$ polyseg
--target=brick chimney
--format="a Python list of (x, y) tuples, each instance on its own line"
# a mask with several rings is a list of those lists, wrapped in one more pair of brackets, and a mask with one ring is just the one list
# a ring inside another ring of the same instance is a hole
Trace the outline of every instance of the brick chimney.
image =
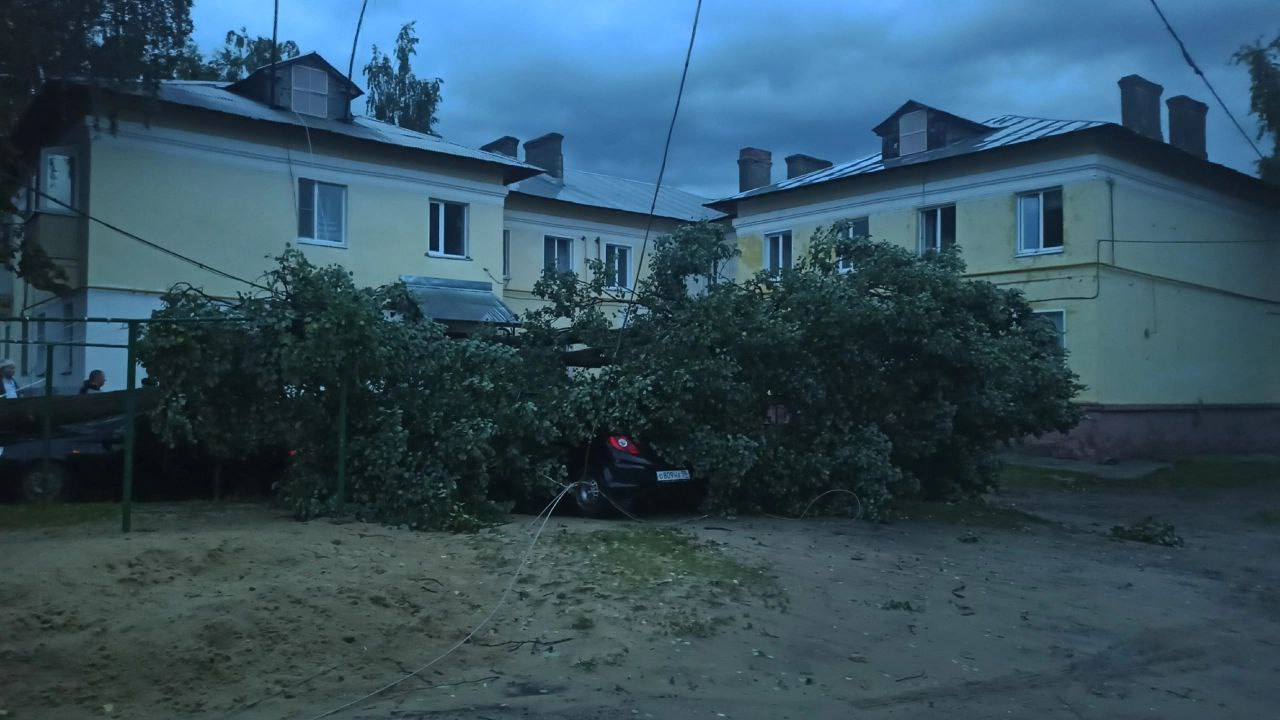
[(1188, 96), (1180, 95), (1166, 99), (1169, 115), (1169, 144), (1202, 159), (1207, 159), (1206, 142), (1206, 121), (1207, 105)]
[(1162, 141), (1160, 98), (1164, 87), (1133, 73), (1120, 79), (1122, 124), (1135, 132), (1152, 139)]
[(563, 154), (562, 150), (563, 134), (552, 132), (536, 138), (532, 139), (524, 143), (526, 162), (546, 170), (548, 175), (559, 180), (563, 180)]
[(506, 155), (513, 158), (517, 157), (518, 148), (519, 142), (517, 138), (508, 135), (497, 139), (485, 145), (481, 146), (480, 150)]
[(739, 184), (740, 192), (744, 192), (771, 184), (771, 152), (756, 148), (747, 147), (741, 149), (738, 161), (739, 169)]
[(787, 169), (787, 178), (790, 179), (816, 171), (832, 167), (833, 163), (829, 161), (802, 154), (794, 154), (785, 158)]

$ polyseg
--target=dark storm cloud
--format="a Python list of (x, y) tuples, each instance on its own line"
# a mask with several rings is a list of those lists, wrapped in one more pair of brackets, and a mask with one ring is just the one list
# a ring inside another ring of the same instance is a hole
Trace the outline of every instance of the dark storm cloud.
[[(1210, 103), (1208, 147), (1211, 159), (1251, 173), (1253, 153), (1187, 65), (1145, 0), (920, 2), (911, 4), (827, 2), (777, 3), (706, 0), (666, 181), (714, 197), (736, 191), (736, 154), (743, 145), (773, 150), (775, 179), (782, 176), (784, 156), (799, 151), (840, 162), (875, 151), (878, 141), (869, 129), (910, 98), (977, 120), (1009, 113), (1068, 119), (1119, 120), (1117, 78), (1135, 71), (1165, 86), (1165, 97), (1187, 94)], [(475, 146), (507, 133), (525, 140), (552, 130), (564, 133), (567, 166), (651, 181), (656, 175), (692, 16), (693, 2), (555, 2), (446, 4), (371, 0), (356, 61), (357, 77), (372, 42), (388, 48), (401, 21), (416, 20), (422, 43), (415, 70), (445, 78), (439, 130), (450, 139)], [(1228, 60), (1238, 45), (1280, 28), (1280, 12), (1274, 0), (1164, 0), (1165, 10), (1208, 76), (1251, 134), (1256, 126), (1248, 111), (1248, 77)], [(282, 2), (281, 33), (345, 68), (359, 1), (303, 2)], [(226, 28), (248, 25), (253, 32), (270, 32), (262, 3), (196, 0), (197, 32), (203, 46), (216, 43)]]

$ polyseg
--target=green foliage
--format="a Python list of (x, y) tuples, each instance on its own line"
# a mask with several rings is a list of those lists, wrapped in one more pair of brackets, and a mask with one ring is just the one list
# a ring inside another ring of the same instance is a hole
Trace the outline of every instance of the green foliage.
[[(762, 274), (734, 283), (724, 277), (736, 253), (716, 225), (686, 226), (656, 241), (649, 272), (632, 298), (612, 297), (603, 263), (590, 263), (590, 279), (547, 270), (535, 290), (547, 303), (524, 318), (523, 332), (512, 338), (492, 331), (450, 340), (440, 326), (420, 316), (402, 285), (358, 289), (342, 267), (317, 268), (290, 250), (264, 281), (270, 292), (221, 303), (189, 287), (175, 288), (155, 317), (186, 321), (150, 325), (139, 356), (163, 391), (154, 423), (170, 441), (194, 441), (219, 460), (298, 451), (277, 490), (301, 518), (333, 511), (338, 389), (349, 392), (350, 507), (364, 518), (421, 528), (474, 526), (501, 500), (528, 500), (547, 492), (563, 474), (563, 455), (600, 431), (637, 434), (669, 459), (708, 479), (713, 506), (723, 512), (767, 510), (797, 515), (818, 494), (837, 488), (854, 492), (866, 517), (881, 517), (889, 499), (970, 497), (992, 483), (998, 445), (1023, 435), (1070, 428), (1078, 415), (1070, 401), (1078, 388), (1055, 334), (1016, 292), (965, 279), (955, 254), (921, 258), (891, 245), (847, 237), (843, 226), (821, 230), (796, 268), (775, 279)], [(662, 563), (642, 567), (634, 542), (625, 551), (636, 574), (668, 571), (684, 551), (680, 538), (659, 535)], [(566, 372), (560, 353), (579, 344), (596, 349), (607, 364), (598, 370)], [(834, 258), (846, 257), (857, 270), (839, 273)], [(593, 546), (610, 553), (609, 538), (595, 538)], [(624, 331), (612, 329), (619, 312), (628, 318)], [(716, 569), (699, 564), (703, 578)]]
[(1110, 535), (1118, 539), (1170, 547), (1180, 547), (1184, 544), (1183, 540), (1176, 532), (1175, 527), (1171, 524), (1157, 521), (1154, 517), (1148, 516), (1142, 520), (1127, 526), (1123, 525), (1113, 526), (1110, 530)]
[(233, 30), (227, 32), (223, 47), (213, 53), (209, 60), (197, 69), (198, 75), (188, 76), (192, 79), (209, 79), (231, 82), (240, 80), (256, 69), (270, 64), (273, 60), (278, 61), (295, 57), (300, 54), (299, 47), (292, 40), (276, 43), (274, 57), (272, 39), (264, 36), (251, 37), (244, 26), (238, 31)]
[[(167, 440), (195, 442), (218, 460), (295, 452), (288, 471), (277, 487), (278, 497), (304, 519), (334, 510), (338, 395), (344, 384), (349, 396), (348, 509), (361, 517), (418, 528), (458, 528), (474, 526), (494, 511), (492, 500), (548, 488), (562, 473), (554, 440), (562, 435), (561, 418), (543, 405), (517, 350), (488, 338), (449, 340), (442, 326), (422, 317), (401, 284), (358, 289), (342, 266), (314, 267), (296, 250), (286, 252), (264, 282), (271, 292), (223, 303), (188, 287), (174, 288), (154, 317), (181, 322), (151, 324), (140, 344), (139, 357), (163, 392), (154, 423)], [(225, 322), (188, 322), (213, 318), (236, 318)]]
[(1280, 33), (1275, 38), (1268, 43), (1260, 39), (1255, 44), (1243, 46), (1233, 57), (1236, 63), (1248, 67), (1251, 83), (1251, 111), (1258, 119), (1258, 140), (1270, 134), (1273, 143), (1270, 155), (1259, 159), (1257, 164), (1261, 178), (1271, 184), (1280, 186)]
[[(993, 453), (1001, 443), (1026, 435), (1071, 428), (1078, 416), (1071, 400), (1079, 388), (1053, 332), (1017, 292), (962, 278), (963, 266), (954, 252), (923, 258), (895, 246), (849, 236), (844, 225), (819, 230), (807, 255), (778, 279), (762, 274), (730, 283), (722, 275), (735, 254), (716, 225), (688, 226), (657, 242), (649, 275), (640, 283), (620, 353), (609, 367), (580, 379), (579, 396), (591, 401), (574, 409), (593, 427), (642, 436), (671, 460), (709, 479), (712, 505), (723, 511), (768, 510), (796, 515), (817, 494), (838, 487), (854, 492), (872, 518), (891, 496), (954, 497), (988, 488), (998, 467)], [(600, 279), (583, 284), (549, 274), (538, 290), (552, 301), (533, 325), (552, 328), (554, 314), (572, 336), (599, 339), (603, 313), (594, 293)], [(836, 258), (852, 261), (855, 272), (839, 273)]]
[(391, 57), (380, 52), (377, 45), (373, 45), (371, 61), (363, 69), (368, 92), (366, 109), (371, 116), (379, 120), (423, 133), (432, 133), (436, 119), (435, 114), (441, 98), (442, 79), (420, 79), (412, 72), (411, 61), (419, 41), (414, 30), (415, 22), (409, 22), (402, 26), (396, 38), (394, 51), (395, 65)]

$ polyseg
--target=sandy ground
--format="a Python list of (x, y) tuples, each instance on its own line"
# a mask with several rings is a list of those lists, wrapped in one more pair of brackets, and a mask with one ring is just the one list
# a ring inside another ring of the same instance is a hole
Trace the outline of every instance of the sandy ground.
[[(422, 673), (330, 717), (378, 720), (425, 718), (937, 718), (1275, 718), (1280, 697), (1280, 526), (1251, 520), (1260, 509), (1280, 510), (1280, 482), (1229, 489), (1080, 491), (1055, 487), (1008, 491), (997, 500), (1052, 521), (1013, 528), (1007, 520), (906, 520), (883, 526), (846, 520), (672, 519), (653, 525), (554, 517), (536, 548), (527, 575), (476, 639)], [(401, 677), (447, 649), (491, 610), (530, 537), (528, 517), (477, 535), (421, 534), (363, 524), (299, 523), (259, 506), (187, 504), (142, 507), (134, 534), (123, 538), (109, 521), (52, 529), (0, 531), (0, 718), (314, 718)], [(1176, 525), (1187, 546), (1169, 548), (1108, 539), (1105, 529), (1152, 513)]]

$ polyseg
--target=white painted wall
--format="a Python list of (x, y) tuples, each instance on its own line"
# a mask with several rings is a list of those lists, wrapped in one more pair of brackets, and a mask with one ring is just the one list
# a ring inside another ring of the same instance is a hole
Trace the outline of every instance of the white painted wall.
[[(87, 316), (95, 317), (130, 319), (134, 318), (145, 319), (162, 306), (159, 294), (101, 289), (90, 289), (87, 294)], [(106, 373), (107, 381), (103, 389), (107, 391), (125, 389), (126, 383), (127, 351), (123, 348), (84, 348), (81, 374), (76, 381), (77, 387), (92, 369), (101, 369)], [(86, 335), (88, 342), (108, 343), (126, 345), (128, 338), (127, 326), (123, 324), (90, 323)], [(146, 372), (139, 366), (137, 377), (139, 384)]]

